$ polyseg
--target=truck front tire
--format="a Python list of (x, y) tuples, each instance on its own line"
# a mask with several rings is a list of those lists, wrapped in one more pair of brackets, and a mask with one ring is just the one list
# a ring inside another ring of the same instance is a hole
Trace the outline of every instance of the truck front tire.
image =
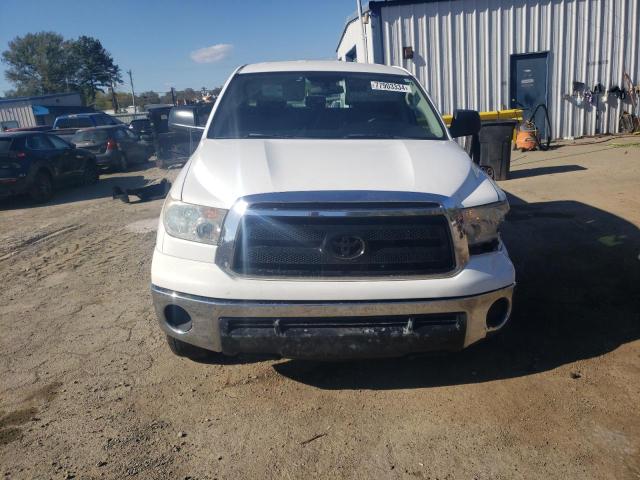
[(37, 173), (29, 190), (29, 195), (34, 202), (39, 203), (43, 203), (49, 200), (53, 195), (53, 182), (50, 174), (43, 170)]
[(121, 172), (127, 172), (129, 168), (129, 164), (128, 159), (125, 153), (123, 153), (125, 152), (121, 153), (120, 158), (118, 164), (118, 171)]

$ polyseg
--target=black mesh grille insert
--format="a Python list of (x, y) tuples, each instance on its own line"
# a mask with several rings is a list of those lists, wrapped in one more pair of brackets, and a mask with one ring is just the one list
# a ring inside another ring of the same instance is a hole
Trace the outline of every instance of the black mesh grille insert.
[(424, 329), (447, 326), (459, 327), (464, 314), (458, 313), (395, 315), (373, 316), (323, 317), (244, 317), (221, 318), (223, 333), (229, 335), (239, 335), (250, 330), (260, 329), (271, 330), (280, 335), (294, 334), (297, 330), (308, 333), (312, 331), (319, 332), (323, 330), (353, 330), (374, 328), (386, 330), (390, 333), (396, 328), (408, 334), (418, 332)]
[(449, 272), (456, 266), (448, 221), (443, 215), (332, 217), (282, 216), (270, 215), (267, 209), (263, 215), (246, 215), (241, 222), (236, 239), (232, 270), (240, 274), (255, 276), (342, 277), (354, 276), (423, 275)]

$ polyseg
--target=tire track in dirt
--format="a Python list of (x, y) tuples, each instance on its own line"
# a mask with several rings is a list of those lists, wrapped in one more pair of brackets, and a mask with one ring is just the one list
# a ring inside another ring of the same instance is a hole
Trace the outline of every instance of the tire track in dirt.
[(0, 251), (0, 253), (4, 250), (10, 249), (7, 253), (0, 255), (0, 261), (5, 260), (21, 252), (25, 248), (56, 237), (80, 228), (80, 225), (70, 225), (65, 227), (37, 233), (23, 240), (19, 241), (13, 245), (10, 243)]

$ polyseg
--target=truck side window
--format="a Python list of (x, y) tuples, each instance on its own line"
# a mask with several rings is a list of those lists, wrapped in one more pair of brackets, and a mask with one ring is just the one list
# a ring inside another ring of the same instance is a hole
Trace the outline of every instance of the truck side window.
[(46, 136), (42, 134), (38, 134), (27, 138), (26, 144), (27, 148), (31, 150), (49, 150), (53, 148), (53, 146)]
[(100, 126), (109, 125), (111, 124), (110, 118), (105, 115), (95, 115), (93, 118), (96, 126)]
[(169, 116), (169, 123), (172, 124), (187, 126), (195, 126), (194, 117), (194, 110), (188, 109), (182, 110), (176, 109), (172, 109)]
[(69, 128), (89, 128), (94, 126), (94, 124), (90, 118), (84, 117), (70, 117), (68, 118), (63, 118), (56, 120), (56, 128), (60, 129)]
[(55, 149), (63, 150), (69, 148), (70, 146), (68, 143), (58, 137), (49, 134), (48, 138), (49, 140), (53, 145)]

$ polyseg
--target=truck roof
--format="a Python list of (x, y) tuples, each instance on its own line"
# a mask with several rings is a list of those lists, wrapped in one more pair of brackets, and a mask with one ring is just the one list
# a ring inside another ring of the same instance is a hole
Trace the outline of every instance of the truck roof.
[(0, 132), (0, 138), (13, 138), (27, 136), (31, 134), (37, 133), (41, 133), (43, 132), (23, 131), (7, 131), (3, 132)]
[(78, 129), (78, 132), (83, 131), (103, 130), (128, 128), (126, 124), (122, 123), (122, 124), (109, 125), (105, 125), (90, 127), (83, 127)]
[(102, 112), (90, 112), (86, 113), (82, 113), (72, 114), (61, 115), (57, 117), (56, 118), (56, 119), (63, 118), (72, 118), (89, 117), (97, 115), (107, 115), (106, 113)]
[(407, 71), (399, 67), (368, 63), (370, 64), (352, 62), (334, 61), (284, 61), (282, 62), (265, 62), (245, 65), (238, 70), (238, 74), (277, 72), (303, 71), (342, 72), (353, 72), (402, 75), (406, 75)]

